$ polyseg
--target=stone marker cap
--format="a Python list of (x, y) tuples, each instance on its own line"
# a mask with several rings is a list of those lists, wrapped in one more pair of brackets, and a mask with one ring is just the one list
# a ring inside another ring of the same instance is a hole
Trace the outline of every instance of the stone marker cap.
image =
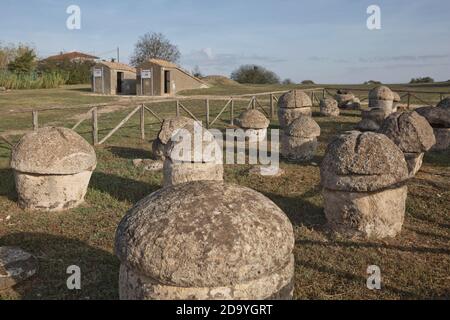
[(193, 125), (195, 121), (194, 119), (182, 116), (177, 116), (179, 117), (173, 117), (165, 119), (164, 119), (160, 130), (158, 134), (159, 141), (163, 144), (167, 144), (171, 138), (175, 130), (185, 127), (187, 125)]
[(420, 153), (428, 151), (436, 142), (433, 129), (425, 118), (421, 116), (415, 111), (408, 111), (410, 112), (396, 113), (392, 114), (385, 120), (380, 128), (379, 132), (387, 136), (405, 153)]
[(197, 123), (189, 124), (181, 128), (179, 128), (173, 131), (173, 137), (169, 140), (164, 148), (164, 156), (174, 161), (205, 163), (217, 162), (222, 160), (222, 151), (217, 141), (211, 132)]
[(236, 120), (236, 125), (242, 128), (247, 129), (265, 129), (269, 126), (270, 122), (265, 116), (263, 113), (259, 111), (254, 109), (243, 111), (240, 115)]
[(376, 133), (368, 132), (362, 133), (358, 131), (350, 131), (339, 136), (332, 141), (328, 147), (323, 161), (321, 165), (321, 180), (323, 187), (331, 190), (355, 192), (365, 192), (376, 191), (387, 188), (405, 181), (408, 177), (408, 171), (406, 162), (402, 151), (385, 135)]
[(320, 127), (315, 120), (312, 119), (312, 117), (304, 116), (298, 118), (291, 123), (286, 130), (286, 134), (289, 136), (298, 137), (311, 138), (320, 136)]
[(433, 127), (437, 127), (450, 128), (450, 108), (441, 107), (446, 105), (445, 104), (441, 102), (440, 107), (423, 107), (415, 109), (416, 112), (427, 119), (427, 120)]
[(437, 106), (438, 108), (450, 110), (450, 97), (449, 97), (447, 98), (446, 98), (439, 102)]
[(394, 99), (394, 94), (391, 89), (386, 86), (378, 86), (370, 91), (369, 94), (369, 99), (382, 100), (393, 101)]
[(162, 284), (185, 287), (207, 287), (228, 286), (260, 278), (284, 268), (291, 260), (294, 243), (293, 227), (284, 212), (265, 196), (249, 188), (220, 182), (197, 181), (164, 188), (148, 196), (135, 205), (121, 221), (116, 232), (115, 245), (115, 252), (121, 263)]
[(11, 168), (24, 173), (56, 175), (63, 175), (74, 174), (89, 170), (94, 170), (97, 162), (94, 148), (81, 136), (71, 129), (59, 127), (44, 127), (24, 135), (13, 149), (10, 164)]
[(304, 92), (300, 90), (293, 90), (284, 94), (279, 98), (278, 105), (279, 108), (283, 108), (292, 109), (297, 108), (310, 107), (312, 106), (312, 102), (310, 97)]

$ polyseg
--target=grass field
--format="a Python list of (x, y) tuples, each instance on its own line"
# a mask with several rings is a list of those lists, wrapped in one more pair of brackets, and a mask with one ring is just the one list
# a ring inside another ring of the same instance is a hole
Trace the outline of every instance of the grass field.
[[(320, 191), (319, 167), (328, 143), (334, 135), (352, 128), (360, 119), (360, 111), (344, 111), (338, 119), (325, 118), (318, 115), (318, 109), (314, 108), (314, 118), (321, 127), (318, 152), (312, 162), (299, 165), (282, 162), (281, 166), (287, 174), (276, 178), (265, 178), (249, 175), (247, 165), (225, 166), (225, 180), (252, 188), (265, 194), (284, 210), (294, 226), (296, 239), (295, 299), (450, 299), (450, 156), (448, 152), (427, 154), (422, 170), (408, 184), (409, 190), (405, 223), (402, 233), (396, 238), (379, 241), (346, 240), (329, 232), (323, 210), (323, 201)], [(150, 157), (151, 143), (159, 127), (155, 120), (148, 119), (146, 127), (147, 138), (144, 142), (139, 139), (138, 115), (136, 115), (104, 145), (96, 147), (98, 165), (92, 177), (85, 206), (61, 213), (26, 212), (17, 207), (13, 176), (9, 167), (10, 147), (0, 139), (0, 246), (7, 245), (18, 246), (36, 255), (39, 261), (39, 272), (32, 280), (10, 292), (0, 292), (0, 299), (118, 299), (118, 261), (113, 254), (114, 233), (120, 219), (135, 202), (161, 187), (162, 174), (144, 171), (133, 166), (132, 159)], [(31, 114), (10, 113), (9, 110), (26, 110), (31, 107), (69, 106), (118, 101), (113, 97), (90, 96), (84, 86), (69, 88), (16, 92), (0, 97), (0, 133), (10, 130), (30, 130)], [(283, 90), (290, 87), (272, 86), (227, 86), (183, 93), (193, 95), (204, 94), (228, 95)], [(77, 122), (75, 115), (82, 113), (75, 110), (48, 111), (40, 115), (40, 123), (69, 126)], [(132, 107), (100, 115), (100, 139), (131, 110)], [(369, 265), (377, 265), (381, 268), (383, 285), (380, 291), (371, 291), (366, 288), (366, 270)], [(82, 290), (69, 291), (66, 286), (66, 268), (71, 265), (80, 265), (82, 273)], [(174, 114), (174, 103), (161, 103), (152, 107), (162, 115)], [(189, 100), (184, 103), (203, 121), (204, 107), (193, 100)], [(415, 90), (450, 91), (448, 86), (414, 86)], [(90, 141), (90, 124), (88, 120), (76, 130)], [(225, 103), (212, 101), (211, 108), (213, 118)], [(229, 116), (227, 112), (215, 127), (226, 128)], [(236, 114), (248, 104), (239, 101), (236, 105)], [(13, 134), (8, 138), (15, 142), (21, 137)], [(270, 126), (277, 128), (278, 124), (275, 119)]]

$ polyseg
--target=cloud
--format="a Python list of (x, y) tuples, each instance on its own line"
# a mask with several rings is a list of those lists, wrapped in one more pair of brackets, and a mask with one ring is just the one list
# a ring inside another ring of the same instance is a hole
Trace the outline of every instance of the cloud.
[(433, 55), (416, 55), (418, 56), (410, 55), (388, 56), (366, 57), (360, 57), (358, 62), (367, 63), (391, 62), (407, 61), (412, 62), (416, 61), (419, 62), (446, 59), (450, 58), (450, 54), (437, 54)]
[(202, 68), (214, 69), (220, 71), (224, 71), (228, 72), (233, 69), (243, 64), (275, 64), (284, 62), (287, 60), (280, 58), (254, 54), (249, 55), (237, 53), (215, 53), (212, 48), (204, 48), (186, 54), (182, 54), (182, 64), (190, 67), (199, 66)]

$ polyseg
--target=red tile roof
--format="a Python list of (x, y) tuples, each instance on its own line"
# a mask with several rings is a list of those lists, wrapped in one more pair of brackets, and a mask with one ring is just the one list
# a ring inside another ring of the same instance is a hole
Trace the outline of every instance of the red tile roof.
[(46, 60), (70, 60), (80, 58), (86, 59), (90, 59), (94, 60), (95, 59), (99, 59), (99, 57), (79, 52), (74, 51), (74, 52), (65, 53), (57, 55), (51, 56), (45, 59)]

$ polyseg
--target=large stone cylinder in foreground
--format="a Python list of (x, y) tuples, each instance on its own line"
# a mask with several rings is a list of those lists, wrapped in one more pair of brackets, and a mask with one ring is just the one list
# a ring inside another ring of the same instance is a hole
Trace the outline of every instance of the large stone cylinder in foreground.
[(369, 132), (363, 133), (356, 131), (352, 131), (339, 136), (329, 145), (321, 166), (321, 181), (323, 188), (325, 214), (331, 228), (335, 231), (349, 237), (358, 236), (366, 238), (376, 238), (395, 237), (401, 230), (405, 213), (405, 204), (407, 193), (405, 182), (408, 178), (408, 169), (402, 152), (386, 135)]
[(312, 103), (311, 99), (305, 92), (298, 90), (294, 90), (284, 94), (279, 98), (278, 103), (278, 115), (279, 123), (281, 128), (285, 128), (288, 126), (296, 119), (303, 116), (312, 116), (312, 109), (311, 111)]
[(92, 173), (96, 166), (96, 156), (93, 147), (84, 139), (74, 131), (66, 128), (46, 127), (25, 135), (13, 149), (11, 161), (11, 167), (14, 171), (16, 188), (19, 200), (19, 204), (23, 209), (50, 211), (58, 211), (73, 208), (83, 203), (84, 199)]
[(249, 188), (219, 182), (205, 181), (197, 181), (161, 189), (142, 200), (129, 211), (118, 226), (115, 243), (115, 251), (121, 262), (119, 282), (120, 299), (145, 300), (161, 299), (166, 300), (180, 299), (201, 300), (291, 299), (293, 292), (294, 260), (293, 256), (294, 238), (292, 226), (286, 215), (270, 200), (261, 194)]

